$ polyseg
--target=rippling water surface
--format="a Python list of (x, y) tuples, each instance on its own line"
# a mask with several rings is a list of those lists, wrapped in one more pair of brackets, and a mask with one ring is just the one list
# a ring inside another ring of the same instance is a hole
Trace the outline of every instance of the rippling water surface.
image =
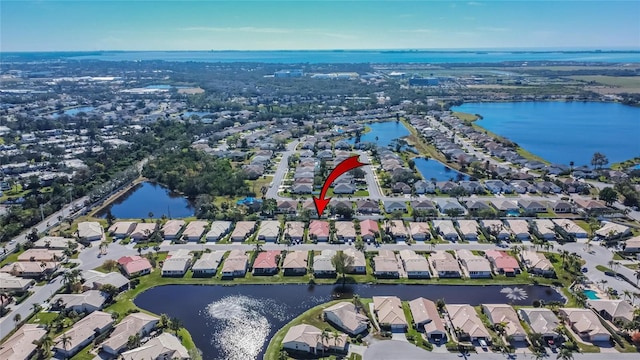
[(350, 297), (354, 292), (363, 297), (396, 295), (403, 300), (410, 300), (421, 296), (434, 300), (442, 298), (449, 303), (469, 303), (476, 305), (483, 303), (507, 303), (517, 305), (531, 305), (533, 300), (540, 299), (547, 301), (563, 299), (554, 289), (543, 286), (471, 286), (417, 285), (358, 285), (344, 289), (338, 286), (326, 285), (309, 286), (305, 285), (275, 285), (204, 286), (190, 285), (172, 285), (156, 287), (139, 295), (134, 302), (139, 306), (157, 314), (165, 313), (182, 320), (186, 328), (191, 334), (196, 345), (202, 351), (204, 360), (242, 360), (261, 359), (270, 340), (279, 329), (292, 319), (314, 306), (336, 298), (338, 296)]

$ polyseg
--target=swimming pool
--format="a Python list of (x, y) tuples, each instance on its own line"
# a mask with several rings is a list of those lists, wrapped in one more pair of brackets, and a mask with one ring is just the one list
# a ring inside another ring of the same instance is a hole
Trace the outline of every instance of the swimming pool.
[(593, 300), (600, 299), (597, 295), (596, 291), (592, 290), (583, 290), (583, 292), (586, 296), (589, 299)]

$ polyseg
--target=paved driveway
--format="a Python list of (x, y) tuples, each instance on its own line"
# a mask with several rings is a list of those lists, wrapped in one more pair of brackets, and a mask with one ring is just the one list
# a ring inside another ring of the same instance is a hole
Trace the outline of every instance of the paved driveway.
[(387, 340), (385, 341), (381, 341), (371, 345), (365, 352), (363, 358), (365, 360), (387, 360), (391, 359), (414, 360), (422, 360), (430, 356), (429, 352), (422, 349), (405, 341), (391, 340)]

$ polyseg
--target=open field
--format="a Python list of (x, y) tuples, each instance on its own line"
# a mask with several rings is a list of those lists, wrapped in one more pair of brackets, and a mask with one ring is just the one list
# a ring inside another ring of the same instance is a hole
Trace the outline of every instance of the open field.
[(576, 80), (587, 82), (595, 82), (604, 85), (620, 87), (628, 88), (633, 89), (640, 89), (640, 76), (632, 77), (620, 77), (612, 76), (594, 75), (592, 76), (569, 76), (569, 78)]

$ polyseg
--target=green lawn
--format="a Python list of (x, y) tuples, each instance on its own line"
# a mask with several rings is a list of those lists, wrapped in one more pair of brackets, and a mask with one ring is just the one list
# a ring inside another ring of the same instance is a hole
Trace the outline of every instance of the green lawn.
[(322, 330), (327, 328), (338, 331), (333, 326), (318, 317), (322, 315), (322, 310), (339, 302), (345, 300), (337, 300), (322, 304), (308, 310), (288, 323), (278, 331), (270, 341), (265, 354), (264, 359), (277, 359), (278, 355), (281, 350), (281, 344), (284, 337), (290, 328), (296, 325), (303, 324), (307, 324), (312, 325)]
[(474, 114), (467, 113), (461, 112), (452, 112), (452, 115), (458, 118), (463, 121), (474, 121), (478, 119), (478, 117)]

